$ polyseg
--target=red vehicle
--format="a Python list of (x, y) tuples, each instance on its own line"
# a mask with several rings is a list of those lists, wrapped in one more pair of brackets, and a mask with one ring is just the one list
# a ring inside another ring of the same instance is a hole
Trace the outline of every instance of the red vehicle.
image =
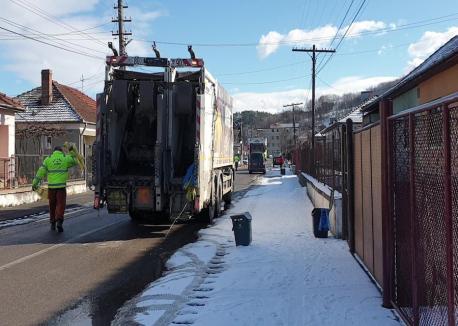
[(277, 166), (275, 165), (282, 166), (284, 163), (284, 158), (281, 156), (277, 156), (279, 157), (274, 157), (273, 160), (273, 166)]

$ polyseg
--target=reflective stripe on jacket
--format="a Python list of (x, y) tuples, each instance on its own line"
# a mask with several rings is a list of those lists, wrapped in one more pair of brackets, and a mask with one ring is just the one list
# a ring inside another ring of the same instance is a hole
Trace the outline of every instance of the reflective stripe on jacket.
[(68, 169), (76, 165), (78, 163), (73, 156), (67, 155), (60, 151), (54, 151), (52, 155), (45, 159), (42, 166), (38, 170), (36, 177), (39, 180), (43, 179), (47, 174), (48, 188), (65, 188), (68, 178)]

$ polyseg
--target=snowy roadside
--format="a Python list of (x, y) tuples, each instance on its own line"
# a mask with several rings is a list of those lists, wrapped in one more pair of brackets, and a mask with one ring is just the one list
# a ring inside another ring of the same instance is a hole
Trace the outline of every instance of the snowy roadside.
[[(167, 263), (167, 272), (119, 310), (112, 325), (122, 325), (136, 323), (146, 325), (192, 324), (197, 325), (399, 325), (391, 311), (382, 308), (380, 295), (365, 273), (351, 256), (344, 241), (333, 239), (314, 239), (312, 230), (311, 216), (312, 205), (294, 175), (279, 176), (279, 170), (274, 170), (261, 179), (260, 184), (250, 191), (211, 227), (200, 231), (198, 241), (185, 246), (174, 254)], [(246, 211), (252, 214), (253, 243), (247, 247), (235, 247), (230, 215)]]

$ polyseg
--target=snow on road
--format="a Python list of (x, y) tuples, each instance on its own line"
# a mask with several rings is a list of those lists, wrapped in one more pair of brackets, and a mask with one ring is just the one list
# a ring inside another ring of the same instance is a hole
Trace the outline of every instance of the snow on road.
[[(253, 189), (211, 227), (201, 230), (199, 240), (178, 250), (167, 263), (167, 272), (139, 295), (121, 308), (112, 324), (117, 325), (136, 323), (147, 325), (315, 325), (399, 325), (391, 311), (381, 307), (381, 295), (350, 254), (345, 241), (333, 239), (314, 239), (312, 231), (311, 214), (312, 206), (305, 193), (305, 188), (301, 188), (294, 175), (279, 176), (279, 171), (272, 171)], [(252, 215), (253, 242), (249, 247), (235, 246), (230, 215), (247, 211)]]

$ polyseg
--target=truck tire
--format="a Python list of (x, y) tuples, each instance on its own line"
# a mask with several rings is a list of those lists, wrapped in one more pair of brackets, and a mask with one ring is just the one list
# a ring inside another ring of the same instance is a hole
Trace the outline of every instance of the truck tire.
[(224, 195), (223, 194), (223, 199), (225, 204), (225, 208), (228, 208), (232, 201), (232, 194), (234, 185), (235, 173), (232, 175), (231, 186), (231, 190), (229, 192)]
[(232, 191), (231, 191), (227, 193), (223, 196), (223, 199), (226, 207), (228, 207), (232, 202)]
[(202, 222), (209, 224), (213, 224), (213, 220), (215, 217), (215, 202), (214, 197), (215, 199), (213, 188), (212, 190), (212, 194), (209, 205), (204, 209), (202, 211), (200, 215), (201, 217)]
[(216, 218), (220, 216), (221, 215), (222, 201), (222, 187), (221, 182), (217, 182), (217, 189), (215, 207), (215, 212), (214, 217)]

